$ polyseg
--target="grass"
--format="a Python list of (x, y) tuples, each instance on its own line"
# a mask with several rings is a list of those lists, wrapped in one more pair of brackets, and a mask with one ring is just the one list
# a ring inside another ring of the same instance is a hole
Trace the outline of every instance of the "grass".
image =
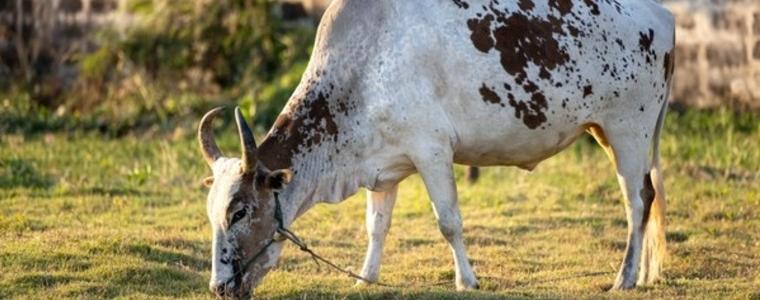
[[(353, 281), (316, 264), (292, 246), (286, 246), (278, 268), (269, 275), (255, 293), (263, 298), (420, 298), (427, 299), (492, 298), (760, 298), (760, 116), (690, 111), (669, 116), (663, 138), (662, 152), (669, 206), (669, 255), (663, 282), (625, 292), (608, 292), (624, 250), (626, 225), (621, 195), (610, 163), (591, 139), (581, 139), (569, 149), (529, 172), (511, 168), (487, 168), (482, 171), (481, 181), (474, 185), (465, 184), (461, 168), (457, 169), (460, 199), (469, 253), (482, 288), (479, 292), (455, 292), (452, 256), (438, 230), (420, 178), (415, 176), (402, 183), (387, 243), (381, 277), (386, 282), (417, 285), (411, 288), (353, 287)], [(199, 182), (208, 173), (191, 136), (147, 141), (139, 136), (108, 139), (98, 135), (54, 133), (29, 136), (13, 135), (0, 136), (0, 298), (38, 299), (63, 298), (212, 298), (207, 289), (210, 266), (210, 231), (205, 214), (205, 190)], [(338, 205), (319, 205), (295, 223), (293, 229), (318, 252), (344, 266), (360, 270), (367, 240), (364, 225), (364, 196), (363, 192)], [(221, 146), (233, 153), (237, 147), (233, 129), (229, 128), (222, 137)], [(447, 280), (447, 285), (428, 287), (424, 284)]]

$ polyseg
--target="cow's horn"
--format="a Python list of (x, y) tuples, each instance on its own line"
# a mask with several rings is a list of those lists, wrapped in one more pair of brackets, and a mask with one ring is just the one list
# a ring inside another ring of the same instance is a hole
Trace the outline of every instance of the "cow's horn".
[(242, 158), (243, 166), (242, 166), (244, 173), (255, 169), (256, 162), (257, 158), (256, 153), (257, 152), (256, 145), (253, 134), (244, 117), (239, 107), (236, 107), (235, 112), (235, 116), (240, 138), (242, 154)]
[(200, 123), (198, 131), (198, 138), (203, 156), (210, 167), (216, 160), (222, 156), (222, 153), (216, 144), (214, 139), (213, 128), (213, 120), (225, 107), (217, 107), (205, 114)]

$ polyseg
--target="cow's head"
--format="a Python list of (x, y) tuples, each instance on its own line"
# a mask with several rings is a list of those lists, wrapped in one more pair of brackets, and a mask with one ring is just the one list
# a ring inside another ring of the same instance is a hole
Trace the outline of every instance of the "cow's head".
[(212, 228), (212, 269), (210, 283), (210, 288), (217, 296), (237, 298), (246, 297), (262, 278), (275, 264), (282, 246), (279, 242), (274, 242), (278, 223), (275, 217), (275, 206), (274, 193), (283, 188), (290, 181), (291, 175), (289, 170), (268, 170), (257, 162), (257, 148), (251, 131), (238, 108), (234, 111), (242, 148), (242, 155), (241, 159), (224, 157), (215, 142), (212, 127), (213, 120), (223, 109), (217, 108), (207, 113), (201, 121), (198, 135), (202, 154), (214, 173), (205, 182), (210, 188), (207, 201), (207, 212)]

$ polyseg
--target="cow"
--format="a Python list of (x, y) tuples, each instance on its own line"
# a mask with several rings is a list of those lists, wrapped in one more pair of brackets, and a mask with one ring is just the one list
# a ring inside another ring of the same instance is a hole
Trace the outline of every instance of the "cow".
[(336, 0), (329, 6), (320, 23), (311, 60), (297, 88), (263, 140), (257, 145), (243, 115), (236, 109), (235, 117), (242, 150), (241, 158), (225, 157), (215, 143), (211, 122), (224, 111), (217, 107), (201, 119), (198, 136), (203, 156), (212, 170), (206, 208), (213, 232), (211, 290), (219, 296), (246, 297), (278, 260), (283, 244), (277, 228), (289, 226), (317, 203), (340, 203), (363, 187), (368, 190), (366, 221), (369, 243), (361, 275), (370, 282), (378, 282), (383, 248), (400, 182), (415, 172), (420, 174), (432, 203), (438, 225), (453, 254), (456, 290), (478, 289), (478, 283), (465, 248), (453, 165), (514, 166), (531, 171), (537, 164), (568, 147), (584, 133), (590, 133), (605, 150), (615, 168), (624, 199), (628, 228), (626, 250), (612, 290), (628, 289), (655, 281), (660, 275), (665, 254), (665, 194), (659, 162), (659, 139), (665, 116), (674, 60), (674, 19), (668, 11), (653, 0)]

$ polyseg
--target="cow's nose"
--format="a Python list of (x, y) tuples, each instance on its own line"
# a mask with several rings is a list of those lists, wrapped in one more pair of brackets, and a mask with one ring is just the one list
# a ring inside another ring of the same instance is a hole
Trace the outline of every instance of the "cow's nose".
[(227, 287), (225, 283), (221, 282), (210, 282), (209, 287), (211, 292), (215, 294), (215, 295), (219, 297), (223, 297), (226, 296), (227, 291)]

